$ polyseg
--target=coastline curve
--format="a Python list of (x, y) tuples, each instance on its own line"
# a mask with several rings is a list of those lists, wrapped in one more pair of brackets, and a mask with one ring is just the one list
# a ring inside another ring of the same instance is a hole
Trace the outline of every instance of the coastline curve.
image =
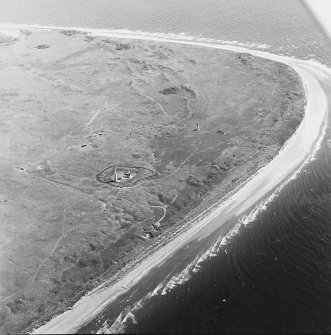
[[(300, 75), (305, 88), (307, 100), (304, 118), (294, 134), (289, 138), (276, 156), (253, 176), (235, 193), (206, 215), (207, 209), (195, 222), (193, 226), (172, 239), (169, 243), (157, 250), (111, 286), (107, 287), (97, 288), (79, 300), (73, 308), (54, 318), (44, 325), (34, 330), (32, 334), (59, 333), (72, 333), (98, 314), (120, 295), (126, 292), (154, 267), (161, 264), (176, 251), (194, 239), (200, 239), (209, 235), (218, 227), (232, 217), (240, 215), (277, 190), (294, 177), (301, 169), (304, 164), (313, 158), (321, 144), (326, 128), (328, 105), (326, 95), (321, 86), (331, 75), (329, 69), (320, 64), (313, 61), (304, 61), (289, 57), (275, 55), (265, 52), (226, 45), (221, 45), (206, 39), (183, 38), (179, 35), (177, 40), (173, 36), (169, 38), (155, 34), (129, 33), (101, 30), (78, 29), (81, 31), (100, 36), (129, 39), (143, 39), (169, 43), (184, 44), (210, 48), (227, 50), (237, 52), (249, 52), (255, 56), (265, 58), (283, 63), (293, 68)], [(13, 26), (13, 29), (25, 28), (36, 29), (72, 29), (67, 27), (27, 26)], [(222, 213), (222, 219), (215, 220)], [(6, 31), (10, 31), (7, 25)]]

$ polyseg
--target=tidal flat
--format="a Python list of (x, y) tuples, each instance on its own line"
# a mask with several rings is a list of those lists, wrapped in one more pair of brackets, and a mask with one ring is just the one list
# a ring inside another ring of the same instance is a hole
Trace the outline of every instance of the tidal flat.
[[(71, 307), (81, 296), (116, 274), (152, 246), (156, 237), (178, 228), (190, 216), (194, 216), (217, 201), (243, 182), (274, 157), (302, 120), (306, 100), (301, 80), (295, 71), (284, 64), (242, 53), (177, 44), (90, 36), (82, 32), (26, 29), (16, 38), (0, 38), (0, 105), (2, 118), (0, 124), (1, 154), (0, 229), (0, 293), (1, 297), (0, 330), (4, 333), (26, 331)], [(130, 176), (130, 180), (118, 183), (111, 179), (115, 169)], [(97, 177), (110, 169), (112, 173), (101, 180)]]

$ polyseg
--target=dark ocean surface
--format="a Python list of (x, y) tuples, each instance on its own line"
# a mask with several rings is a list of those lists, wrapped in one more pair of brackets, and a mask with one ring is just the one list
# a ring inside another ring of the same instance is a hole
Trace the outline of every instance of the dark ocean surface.
[[(219, 247), (215, 257), (207, 259), (192, 271), (179, 275), (199, 255), (235, 224), (238, 217), (207, 239), (198, 241), (177, 253), (161, 266), (152, 271), (127, 293), (114, 302), (97, 318), (84, 327), (79, 332), (96, 332), (119, 331), (152, 333), (185, 332), (331, 332), (331, 151), (325, 141), (331, 137), (329, 129), (315, 160), (307, 164), (298, 176), (284, 187), (276, 198), (249, 224), (243, 227), (230, 240)], [(314, 59), (326, 65), (331, 65), (331, 49), (318, 27), (299, 0), (238, 0), (234, 1), (216, 0), (59, 0), (0, 0), (0, 22), (80, 27), (134, 30), (192, 35), (243, 44), (255, 48), (261, 47), (270, 52), (288, 55), (304, 59)]]
[(164, 297), (156, 297), (135, 313), (137, 324), (127, 326), (126, 331), (133, 332), (266, 332), (331, 332), (330, 316), (331, 312), (330, 276), (331, 272), (330, 254), (331, 231), (330, 227), (331, 209), (331, 175), (330, 170), (331, 162), (329, 149), (325, 148), (318, 154), (318, 160), (308, 165), (297, 180), (287, 185), (281, 193), (253, 223), (243, 228), (216, 257), (204, 262), (200, 273), (195, 274), (185, 285), (176, 288)]
[[(101, 316), (81, 329), (79, 333), (91, 332), (122, 331), (133, 333), (183, 333), (222, 332), (227, 333), (268, 332), (305, 333), (318, 332), (327, 333), (331, 332), (331, 292), (330, 288), (331, 266), (330, 258), (331, 250), (331, 231), (330, 227), (331, 207), (331, 151), (324, 142), (314, 161), (306, 165), (298, 177), (286, 185), (281, 192), (253, 222), (241, 228), (237, 234), (231, 238), (228, 244), (221, 246), (216, 256), (203, 262), (199, 271), (193, 274), (188, 281), (161, 294), (162, 287), (153, 297), (149, 294), (164, 278), (164, 274), (174, 274), (181, 264), (188, 263), (188, 258), (183, 250), (162, 266), (151, 273), (134, 288), (106, 310)], [(117, 323), (111, 327), (117, 317)], [(119, 311), (124, 311), (119, 317)]]

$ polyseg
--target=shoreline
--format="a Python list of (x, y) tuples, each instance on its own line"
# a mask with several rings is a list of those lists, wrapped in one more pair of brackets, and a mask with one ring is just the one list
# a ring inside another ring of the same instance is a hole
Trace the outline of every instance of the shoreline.
[[(312, 92), (318, 90), (321, 98), (321, 90), (316, 80), (303, 65), (293, 64), (294, 63), (309, 63), (305, 61), (301, 61), (269, 54), (265, 57), (266, 52), (252, 51), (247, 49), (230, 46), (209, 44), (190, 41), (138, 37), (137, 39), (147, 39), (161, 42), (183, 44), (241, 52), (245, 51), (251, 53), (255, 56), (262, 57), (281, 62), (294, 68), (303, 81), (306, 92), (307, 100), (306, 111), (303, 120), (295, 132), (286, 142), (282, 148), (271, 161), (225, 196), (226, 200), (212, 205), (193, 219), (195, 223), (179, 234), (144, 259), (140, 263), (118, 280), (113, 287), (103, 288), (108, 282), (101, 285), (83, 297), (76, 304), (73, 309), (57, 316), (49, 322), (37, 329), (32, 333), (61, 332), (73, 332), (97, 314), (112, 301), (127, 290), (138, 281), (156, 265), (160, 264), (177, 250), (193, 239), (197, 238), (203, 228), (207, 228), (204, 236), (208, 235), (221, 223), (212, 224), (212, 220), (222, 212), (227, 212), (224, 219), (241, 214), (253, 206), (276, 188), (293, 177), (293, 172), (297, 173), (305, 163), (312, 156), (311, 148), (316, 152), (323, 137), (323, 125), (325, 125), (325, 119), (321, 112), (317, 121), (311, 116), (310, 122), (307, 113), (314, 108), (314, 102), (325, 103), (325, 101), (311, 101)], [(287, 168), (280, 158), (292, 154), (299, 154), (294, 163)], [(309, 123), (315, 121), (312, 141), (303, 135), (310, 130)], [(277, 161), (286, 171), (276, 176), (271, 175), (272, 170), (277, 168)], [(134, 39), (133, 35), (127, 36), (105, 36), (128, 39)], [(302, 149), (306, 149), (302, 158), (301, 150), (294, 150), (301, 144)], [(84, 304), (89, 304), (89, 312), (87, 313)], [(262, 190), (254, 185), (256, 183), (260, 183)], [(40, 28), (51, 30), (54, 27)], [(268, 174), (274, 179), (268, 180)], [(254, 192), (255, 197), (248, 198)], [(73, 324), (71, 318), (75, 318), (75, 324)], [(246, 199), (242, 203), (240, 198)], [(85, 32), (89, 29), (81, 29)], [(311, 83), (315, 80), (314, 85)]]

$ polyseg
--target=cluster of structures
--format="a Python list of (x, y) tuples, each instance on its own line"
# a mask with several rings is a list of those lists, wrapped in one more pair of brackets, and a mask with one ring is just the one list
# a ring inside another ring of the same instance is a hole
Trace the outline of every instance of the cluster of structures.
[(126, 184), (127, 182), (131, 182), (133, 178), (139, 174), (139, 168), (132, 168), (117, 166), (110, 166), (96, 175), (97, 180), (101, 181), (99, 182), (107, 183), (122, 187), (122, 186)]
[(113, 165), (109, 166), (97, 174), (96, 173), (96, 178), (99, 182), (106, 183), (113, 186), (118, 187), (125, 187), (132, 186), (138, 182), (143, 179), (149, 179), (157, 175), (156, 171), (146, 168), (137, 166), (133, 167)]
[(119, 169), (115, 167), (114, 170), (113, 176), (111, 178), (111, 182), (115, 182), (116, 183), (126, 180), (132, 179), (134, 176), (134, 174), (129, 171), (131, 170), (125, 170)]

